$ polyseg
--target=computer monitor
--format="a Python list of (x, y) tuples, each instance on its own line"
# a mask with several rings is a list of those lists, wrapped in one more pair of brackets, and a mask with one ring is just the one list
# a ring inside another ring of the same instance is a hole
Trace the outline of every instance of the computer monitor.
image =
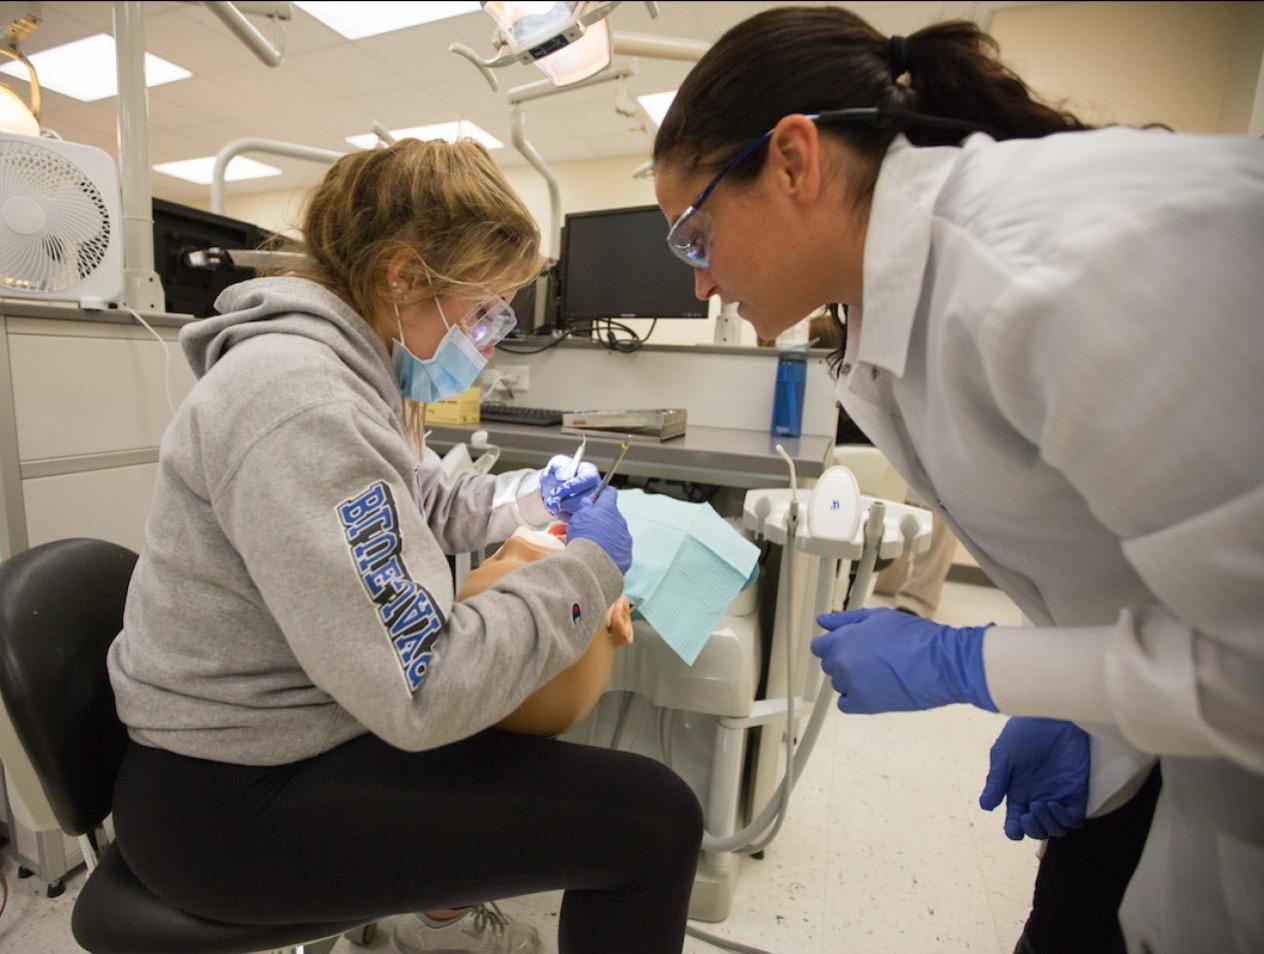
[(556, 269), (550, 266), (532, 281), (518, 290), (510, 303), (515, 312), (517, 324), (512, 335), (522, 337), (537, 333), (554, 323), (556, 308)]
[(694, 295), (694, 271), (670, 253), (664, 240), (668, 226), (657, 206), (649, 205), (566, 215), (563, 238), (560, 318), (567, 324), (605, 318), (707, 318), (709, 304)]
[(223, 289), (233, 284), (255, 277), (254, 269), (226, 266), (214, 269), (192, 268), (184, 259), (185, 253), (215, 247), (230, 249), (256, 249), (274, 234), (253, 224), (154, 197), (153, 202), (155, 270), (162, 282), (168, 312), (207, 317), (213, 313), (213, 303)]

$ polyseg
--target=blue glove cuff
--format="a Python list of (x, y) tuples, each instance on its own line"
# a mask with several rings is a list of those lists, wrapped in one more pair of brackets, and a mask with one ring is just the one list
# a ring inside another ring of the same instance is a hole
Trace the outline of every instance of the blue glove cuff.
[(957, 670), (962, 676), (960, 689), (962, 700), (988, 711), (997, 713), (998, 709), (989, 692), (983, 658), (983, 645), (986, 631), (993, 623), (986, 626), (961, 628), (958, 632), (961, 638), (957, 641), (959, 653)]

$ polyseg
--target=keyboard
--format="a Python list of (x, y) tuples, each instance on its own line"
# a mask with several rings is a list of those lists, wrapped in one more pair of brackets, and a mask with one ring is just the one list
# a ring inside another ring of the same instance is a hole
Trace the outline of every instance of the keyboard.
[(559, 410), (511, 405), (495, 402), (483, 402), (480, 407), (480, 421), (486, 421), (541, 426), (559, 426), (563, 419), (563, 411)]

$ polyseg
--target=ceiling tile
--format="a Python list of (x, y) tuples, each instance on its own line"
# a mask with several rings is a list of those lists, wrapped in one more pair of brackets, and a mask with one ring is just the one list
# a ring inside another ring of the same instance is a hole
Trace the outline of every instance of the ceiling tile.
[(254, 54), (229, 31), (227, 27), (200, 5), (190, 4), (187, 11), (178, 10), (162, 16), (148, 17), (145, 23), (146, 50), (179, 65), (198, 75), (247, 66), (259, 62)]
[(191, 79), (154, 89), (149, 92), (150, 103), (161, 102), (170, 107), (185, 108), (202, 115), (211, 121), (228, 120), (245, 115), (256, 110), (243, 109), (241, 98), (236, 92), (209, 78), (196, 76)]
[(573, 111), (559, 105), (554, 106), (537, 103), (524, 104), (524, 130), (528, 139), (534, 142), (539, 142), (582, 137), (585, 131), (583, 122), (579, 122)]
[(461, 118), (454, 110), (438, 99), (419, 89), (404, 88), (371, 96), (349, 96), (345, 101), (362, 110), (361, 117), (356, 124), (346, 129), (345, 136), (369, 130), (374, 119), (381, 121), (390, 129), (406, 128)]
[(44, 3), (41, 16), (41, 20), (35, 31), (21, 44), (22, 51), (28, 55), (93, 35), (103, 31), (91, 25), (68, 15), (59, 9), (62, 5), (58, 4)]
[(318, 129), (272, 114), (266, 113), (227, 122), (222, 121), (182, 130), (182, 134), (200, 143), (203, 155), (214, 153), (236, 139), (253, 137), (276, 140), (344, 152), (350, 147), (345, 143), (339, 144), (337, 137)]
[[(373, 111), (349, 99), (333, 99), (317, 105), (306, 105), (287, 111), (291, 119), (303, 122), (314, 131), (332, 136), (339, 144), (339, 148), (350, 149), (350, 145), (343, 141), (345, 136), (371, 131), (372, 122), (376, 117)], [(375, 102), (376, 98), (370, 98), (368, 102)]]
[(44, 4), (51, 12), (55, 11), (82, 22), (90, 26), (97, 32), (113, 34), (113, 4), (101, 2), (59, 2)]
[(151, 93), (149, 97), (149, 121), (151, 131), (178, 130), (201, 125), (214, 121), (216, 117), (210, 116), (186, 105), (178, 104), (164, 98), (158, 98)]
[(444, 103), (460, 117), (472, 119), (480, 123), (509, 116), (509, 108), (502, 94), (492, 92), (482, 80), (472, 70), (467, 78), (431, 84), (426, 90), (437, 99)]
[(557, 162), (598, 158), (599, 154), (592, 148), (590, 144), (582, 139), (574, 139), (551, 142), (541, 147), (540, 152), (548, 162)]
[(659, 3), (659, 16), (652, 19), (644, 3), (625, 3), (615, 10), (609, 19), (614, 30), (663, 35), (696, 37), (702, 28), (694, 9), (705, 4), (673, 2)]
[(442, 24), (429, 24), (424, 26), (382, 34), (356, 41), (356, 47), (415, 83), (427, 84), (468, 77), (486, 87), (486, 83), (469, 63), (448, 50), (455, 36), (440, 28)]
[(180, 132), (151, 132), (150, 141), (150, 165), (160, 163), (201, 157), (208, 154), (200, 140)]
[(479, 11), (441, 21), (442, 26), (451, 34), (453, 39), (463, 42), (474, 48), (485, 56), (490, 55), (492, 39), (496, 28), (495, 20), (485, 12)]
[(58, 96), (55, 100), (45, 96), (41, 119), (44, 125), (53, 129), (65, 138), (79, 141), (76, 134), (89, 132), (112, 136), (117, 133), (117, 113), (112, 99), (106, 105), (83, 103), (67, 97)]
[(325, 81), (286, 70), (284, 66), (271, 69), (260, 63), (243, 68), (208, 74), (207, 78), (233, 91), (238, 109), (247, 113), (269, 110), (282, 111), (290, 107), (304, 103), (319, 103), (322, 99), (338, 95), (332, 77)]
[(357, 44), (347, 43), (337, 47), (288, 55), (280, 68), (335, 89), (340, 96), (360, 95), (397, 88), (409, 82), (405, 74), (360, 48)]
[(292, 19), (284, 24), (284, 48), (286, 53), (299, 53), (336, 46), (350, 41), (295, 5), (292, 9)]

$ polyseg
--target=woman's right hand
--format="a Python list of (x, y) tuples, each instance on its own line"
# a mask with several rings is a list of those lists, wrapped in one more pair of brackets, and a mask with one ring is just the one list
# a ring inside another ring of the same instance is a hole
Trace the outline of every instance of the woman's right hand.
[(625, 575), (632, 563), (632, 539), (626, 522), (617, 506), (617, 491), (612, 487), (607, 487), (595, 502), (583, 501), (569, 518), (566, 540), (587, 539), (601, 547), (611, 558)]

